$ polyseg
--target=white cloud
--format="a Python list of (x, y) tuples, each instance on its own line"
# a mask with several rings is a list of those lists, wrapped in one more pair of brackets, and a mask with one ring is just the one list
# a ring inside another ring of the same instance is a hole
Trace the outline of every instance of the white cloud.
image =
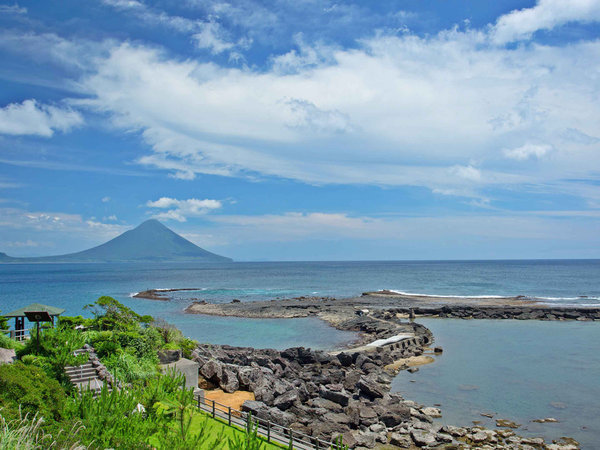
[(175, 220), (181, 222), (185, 222), (188, 217), (195, 217), (204, 215), (211, 211), (222, 208), (222, 204), (219, 200), (205, 199), (201, 200), (193, 198), (184, 200), (179, 200), (174, 198), (162, 197), (155, 201), (148, 201), (145, 205), (151, 208), (164, 209), (168, 209), (168, 211), (152, 214), (154, 218), (166, 220)]
[(128, 225), (105, 223), (92, 218), (86, 219), (78, 214), (48, 211), (30, 211), (20, 208), (0, 208), (0, 228), (2, 232), (2, 242), (0, 242), (0, 252), (3, 245), (11, 248), (10, 256), (37, 256), (47, 254), (40, 249), (52, 247), (55, 254), (63, 254), (76, 251), (80, 251), (103, 243), (130, 229)]
[(26, 100), (21, 103), (12, 103), (0, 109), (0, 134), (21, 135), (37, 135), (47, 137), (51, 137), (56, 130), (66, 132), (83, 123), (83, 118), (78, 112), (68, 108), (60, 108), (52, 106), (40, 104), (34, 100)]
[(556, 27), (572, 22), (592, 23), (600, 21), (600, 0), (539, 0), (534, 7), (519, 10), (515, 10), (508, 14), (501, 16), (493, 28), (492, 36), (495, 42), (500, 44), (530, 38), (537, 30), (551, 30)]
[[(279, 176), (313, 184), (340, 183), (425, 186), (437, 192), (474, 196), (477, 190), (489, 185), (553, 183), (563, 178), (589, 177), (600, 170), (599, 161), (592, 156), (600, 105), (593, 100), (600, 85), (590, 66), (600, 53), (600, 41), (581, 41), (563, 46), (521, 46), (511, 49), (490, 45), (488, 31), (452, 29), (424, 39), (408, 33), (398, 36), (380, 35), (361, 41), (358, 48), (345, 50), (319, 45), (314, 58), (308, 46), (295, 56), (306, 54), (306, 61), (291, 61), (285, 68), (275, 60), (267, 70), (227, 68), (193, 59), (178, 60), (155, 48), (129, 44), (118, 45), (79, 84), (91, 97), (74, 103), (111, 115), (115, 127), (139, 131), (152, 152), (139, 158), (137, 162), (169, 171), (174, 178), (191, 179), (200, 173), (230, 176)], [(503, 162), (503, 150), (520, 148), (530, 141), (553, 143), (553, 157), (535, 172), (524, 172)]]
[(517, 148), (509, 149), (505, 149), (503, 152), (507, 158), (521, 161), (526, 160), (532, 158), (538, 159), (544, 156), (552, 150), (552, 146), (543, 144), (526, 144)]
[(90, 236), (112, 238), (126, 230), (128, 227), (124, 225), (110, 224), (106, 224), (91, 219), (87, 220), (83, 219), (81, 215), (56, 212), (44, 212), (30, 211), (14, 208), (0, 208), (0, 227), (4, 227), (18, 229), (29, 229), (37, 232), (44, 231), (73, 233), (77, 233)]
[(219, 54), (225, 51), (233, 48), (236, 45), (225, 37), (225, 32), (218, 22), (207, 22), (202, 24), (200, 31), (192, 36), (197, 46), (197, 47), (210, 50), (213, 54)]
[(111, 197), (107, 196), (104, 197), (100, 200), (104, 203), (106, 203), (110, 201), (111, 199)]
[(14, 248), (31, 247), (37, 247), (41, 244), (30, 239), (23, 241), (18, 241), (6, 242), (2, 243), (2, 246), (10, 247)]
[(10, 5), (0, 4), (0, 14), (26, 14), (28, 9), (24, 7), (20, 7), (18, 4), (14, 3), (16, 4)]
[(449, 169), (450, 173), (458, 177), (468, 181), (472, 181), (477, 182), (481, 180), (482, 176), (480, 170), (472, 166), (461, 166), (457, 165)]
[(149, 7), (144, 3), (136, 0), (101, 0), (105, 5), (110, 6), (118, 10), (132, 13), (139, 19), (152, 25), (162, 25), (183, 33), (194, 31), (198, 27), (199, 21), (189, 19), (179, 16), (173, 16), (168, 14), (163, 11), (153, 9)]
[[(251, 45), (252, 40), (248, 38), (242, 38), (234, 42), (230, 38), (227, 31), (215, 20), (211, 16), (208, 21), (192, 19), (181, 16), (172, 15), (160, 10), (150, 7), (144, 3), (136, 0), (102, 0), (105, 5), (110, 6), (120, 11), (128, 12), (135, 16), (140, 20), (150, 25), (159, 25), (167, 27), (181, 33), (191, 34), (192, 39), (196, 44), (198, 48), (209, 50), (213, 54), (219, 54), (237, 48), (247, 49)], [(233, 55), (234, 59), (237, 57)]]
[[(226, 242), (234, 248), (235, 244), (245, 244), (249, 242), (289, 242), (310, 240), (331, 239), (379, 241), (385, 240), (395, 245), (401, 242), (411, 242), (428, 241), (443, 242), (451, 236), (455, 239), (467, 239), (471, 241), (475, 239), (524, 239), (545, 240), (563, 239), (569, 240), (575, 231), (581, 233), (581, 238), (599, 240), (593, 230), (593, 223), (585, 220), (595, 220), (597, 215), (582, 216), (576, 212), (556, 212), (538, 214), (492, 213), (475, 216), (465, 216), (380, 217), (354, 216), (344, 213), (303, 213), (291, 212), (277, 215), (237, 216), (218, 215), (209, 217), (218, 227), (210, 229), (212, 234), (212, 242)], [(565, 216), (580, 217), (585, 222), (564, 221)]]

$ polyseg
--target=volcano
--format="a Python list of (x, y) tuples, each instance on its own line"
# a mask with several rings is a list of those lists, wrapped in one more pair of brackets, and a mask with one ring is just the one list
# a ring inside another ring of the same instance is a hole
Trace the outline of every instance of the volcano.
[(0, 253), (0, 263), (32, 263), (77, 262), (186, 262), (219, 263), (233, 262), (230, 258), (215, 254), (203, 249), (174, 232), (155, 219), (151, 219), (103, 244), (93, 248), (79, 252), (63, 255), (53, 256), (18, 258), (9, 256), (4, 253)]

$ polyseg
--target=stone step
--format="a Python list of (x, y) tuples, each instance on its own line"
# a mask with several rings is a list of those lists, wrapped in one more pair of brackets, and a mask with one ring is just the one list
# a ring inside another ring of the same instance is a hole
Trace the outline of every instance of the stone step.
[(67, 375), (70, 379), (88, 377), (95, 377), (98, 375), (96, 370), (94, 369), (87, 369), (89, 370), (71, 372), (67, 373)]
[(104, 384), (100, 379), (96, 378), (91, 378), (93, 379), (79, 381), (77, 382), (73, 382), (73, 383), (80, 391), (83, 390), (90, 389), (88, 390), (100, 391), (102, 388)]
[(83, 366), (65, 367), (65, 373), (69, 374), (73, 373), (77, 373), (91, 371), (96, 371), (96, 368), (90, 365), (88, 365)]
[(84, 369), (88, 369), (93, 368), (95, 367), (91, 364), (93, 363), (85, 363), (85, 364), (77, 366), (65, 366), (64, 370), (67, 372)]
[(98, 377), (96, 373), (92, 373), (94, 374), (90, 374), (79, 376), (75, 376), (69, 377), (70, 381), (75, 384), (76, 383), (97, 379)]

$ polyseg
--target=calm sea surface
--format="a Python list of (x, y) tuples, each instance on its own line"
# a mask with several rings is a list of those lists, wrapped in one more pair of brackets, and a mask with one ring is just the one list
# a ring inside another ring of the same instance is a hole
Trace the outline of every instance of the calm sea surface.
[[(481, 421), (483, 425), (494, 428), (496, 418), (509, 419), (523, 425), (517, 432), (522, 435), (541, 436), (551, 440), (566, 436), (576, 438), (584, 448), (594, 449), (600, 446), (600, 322), (555, 322), (498, 320), (418, 319), (435, 335), (435, 344), (443, 346), (444, 352), (433, 364), (422, 366), (418, 373), (401, 372), (394, 381), (391, 389), (403, 393), (407, 398), (429, 405), (440, 403), (443, 414), (442, 423), (471, 427), (474, 420)], [(556, 418), (560, 422), (539, 424), (531, 421), (549, 417)], [(483, 417), (481, 413), (495, 413), (494, 419)]]
[[(353, 339), (354, 334), (332, 329), (317, 319), (261, 320), (184, 315), (182, 311), (194, 299), (205, 299), (211, 302), (249, 301), (300, 296), (354, 296), (366, 291), (385, 289), (432, 295), (475, 296), (510, 296), (523, 295), (556, 305), (600, 305), (600, 260), (563, 260), (556, 261), (362, 262), (235, 263), (215, 266), (192, 264), (43, 264), (0, 265), (0, 310), (7, 312), (33, 302), (63, 307), (68, 315), (87, 314), (82, 307), (103, 295), (113, 296), (140, 313), (161, 317), (179, 327), (187, 335), (200, 341), (245, 346), (282, 348), (301, 345), (316, 348), (329, 348), (343, 345)], [(527, 429), (519, 432), (554, 438), (564, 435), (575, 437), (589, 448), (600, 447), (600, 382), (600, 323), (550, 322), (430, 320), (422, 322), (432, 329), (438, 344), (444, 347), (444, 354), (434, 363), (413, 374), (401, 373), (393, 385), (408, 398), (427, 404), (441, 403), (445, 422), (467, 425), (473, 420), (486, 420), (479, 412), (490, 412), (521, 422)], [(152, 288), (197, 288), (197, 291), (176, 293), (173, 302), (162, 302), (131, 298), (133, 293)], [(561, 420), (559, 424), (534, 424), (530, 420), (550, 416)]]

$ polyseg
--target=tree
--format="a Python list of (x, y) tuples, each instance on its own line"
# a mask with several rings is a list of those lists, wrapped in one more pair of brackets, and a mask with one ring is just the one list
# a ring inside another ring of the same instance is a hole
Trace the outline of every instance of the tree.
[(8, 319), (5, 317), (0, 315), (0, 331), (3, 331), (8, 330)]

